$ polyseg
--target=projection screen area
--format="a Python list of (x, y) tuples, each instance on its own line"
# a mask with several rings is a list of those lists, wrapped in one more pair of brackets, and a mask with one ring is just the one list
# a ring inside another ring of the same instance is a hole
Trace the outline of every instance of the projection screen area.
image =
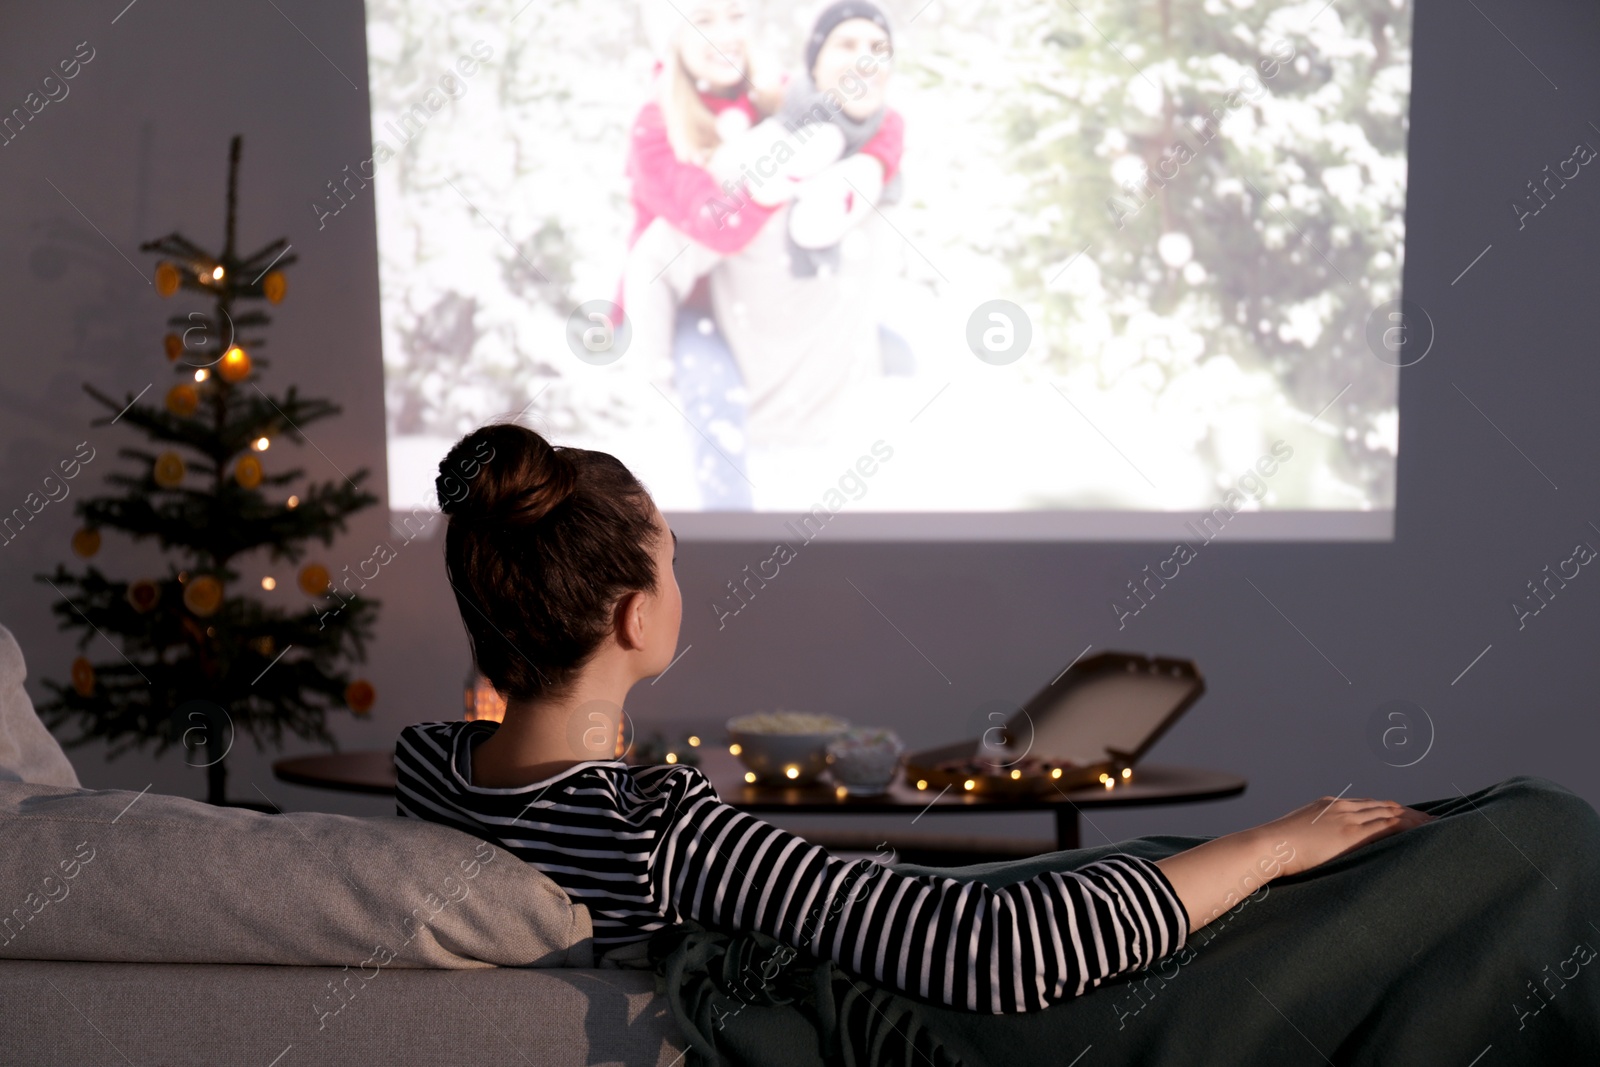
[(437, 463), (457, 437), (493, 418), (517, 418), (562, 444), (612, 452), (641, 478), (682, 537), (718, 540), (818, 535), (847, 540), (1384, 540), (1394, 536), (1399, 368), (1426, 356), (1432, 326), (1401, 301), (1411, 64), (1411, 4), (1380, 0), (1273, 4), (1248, 0), (907, 0), (858, 5), (817, 22), (826, 5), (741, 0), (535, 1), (509, 21), (493, 6), (434, 0), (366, 0), (374, 153), (331, 184), (318, 221), (369, 194), (377, 207), (391, 508), (413, 514), (435, 509)]

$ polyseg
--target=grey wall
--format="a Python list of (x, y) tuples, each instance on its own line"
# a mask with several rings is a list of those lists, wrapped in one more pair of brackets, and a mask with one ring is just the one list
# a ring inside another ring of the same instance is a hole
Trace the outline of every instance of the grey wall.
[[(1121, 633), (1107, 601), (1166, 549), (1151, 545), (847, 545), (816, 541), (720, 633), (708, 603), (765, 545), (683, 545), (679, 558), (687, 653), (657, 686), (641, 686), (628, 708), (637, 721), (726, 716), (772, 705), (827, 710), (893, 726), (916, 745), (977, 733), (975, 711), (988, 700), (1022, 700), (1088, 644), (1194, 658), (1208, 678), (1208, 695), (1154, 750), (1152, 760), (1230, 768), (1251, 781), (1243, 798), (1214, 804), (1094, 815), (1085, 843), (1157, 832), (1220, 833), (1267, 819), (1327, 792), (1421, 800), (1521, 773), (1545, 774), (1597, 802), (1600, 575), (1585, 570), (1520, 631), (1510, 603), (1581, 539), (1600, 546), (1594, 398), (1600, 391), (1592, 253), (1600, 239), (1600, 173), (1590, 166), (1520, 231), (1509, 201), (1583, 139), (1599, 147), (1600, 9), (1577, 0), (1461, 5), (1422, 0), (1417, 14), (1405, 294), (1430, 312), (1438, 337), (1426, 360), (1403, 371), (1398, 536), (1393, 544), (1213, 545)], [(85, 438), (100, 451), (75, 493), (114, 468), (116, 448), (141, 443), (135, 434), (87, 424), (99, 412), (79, 389), (85, 379), (119, 395), (170, 382), (159, 342), (173, 305), (155, 296), (138, 242), (178, 229), (204, 242), (220, 241), (227, 138), (245, 134), (240, 243), (251, 247), (286, 234), (301, 257), (271, 331), (272, 381), (336, 399), (345, 415), (317, 426), (297, 460), (320, 479), (367, 468), (380, 488), (386, 478), (372, 201), (358, 201), (318, 232), (309, 203), (341, 169), (370, 155), (361, 5), (294, 0), (228, 5), (172, 0), (113, 2), (10, 6), (0, 20), (0, 109), (9, 110), (83, 40), (96, 50), (70, 89), (0, 151), (0, 304), (4, 317), (0, 419), (0, 508), (9, 511)], [(387, 748), (405, 723), (455, 716), (468, 652), (434, 542), (410, 545), (369, 590), (384, 603), (368, 671), (381, 697), (372, 721), (335, 724), (346, 747)], [(51, 505), (0, 556), (0, 619), (19, 636), (33, 676), (63, 677), (75, 651), (47, 612), (55, 594), (30, 576), (69, 557), (70, 501)], [(247, 742), (233, 756), (233, 794), (295, 808), (388, 814), (388, 801), (285, 786)], [(94, 746), (71, 752), (86, 785), (202, 795), (202, 772), (135, 754), (113, 762)], [(1411, 768), (1391, 768), (1366, 738), (1373, 711), (1394, 698), (1421, 704), (1437, 729), (1431, 752)], [(324, 558), (356, 562), (386, 535), (385, 515), (370, 508)], [(127, 577), (157, 556), (109, 537), (97, 563)], [(1047, 817), (963, 821), (1009, 837), (1048, 835)]]

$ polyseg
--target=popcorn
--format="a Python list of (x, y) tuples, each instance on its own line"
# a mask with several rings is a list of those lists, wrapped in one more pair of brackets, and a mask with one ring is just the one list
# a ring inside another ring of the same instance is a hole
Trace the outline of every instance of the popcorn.
[(771, 712), (758, 712), (731, 720), (727, 725), (730, 730), (742, 733), (792, 735), (826, 734), (840, 731), (849, 727), (849, 722), (831, 716), (791, 711), (775, 711)]

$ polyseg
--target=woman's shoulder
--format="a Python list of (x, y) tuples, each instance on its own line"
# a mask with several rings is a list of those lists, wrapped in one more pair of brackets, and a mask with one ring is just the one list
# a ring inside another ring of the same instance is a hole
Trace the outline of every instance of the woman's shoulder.
[(689, 809), (702, 806), (706, 800), (722, 803), (709, 779), (696, 768), (685, 765), (652, 764), (635, 766), (616, 760), (588, 768), (583, 775), (569, 782), (569, 796), (588, 796), (590, 804), (608, 809), (611, 817), (621, 820), (636, 829), (661, 833), (681, 820)]
[(699, 768), (683, 764), (651, 764), (638, 766), (624, 766), (624, 770), (635, 796), (653, 803), (665, 803), (665, 811), (680, 809), (687, 805), (708, 799), (721, 804), (721, 799), (710, 779)]
[(425, 738), (435, 742), (448, 739), (460, 730), (470, 725), (471, 720), (444, 720), (415, 723), (404, 726), (397, 736), (397, 748), (402, 741), (416, 742)]
[(633, 781), (645, 788), (658, 791), (676, 788), (694, 790), (708, 789), (715, 792), (708, 778), (698, 768), (685, 764), (649, 764), (645, 765), (623, 765)]
[(665, 130), (665, 118), (658, 100), (651, 98), (642, 105), (637, 112), (632, 128), (636, 137), (643, 133), (653, 130)]

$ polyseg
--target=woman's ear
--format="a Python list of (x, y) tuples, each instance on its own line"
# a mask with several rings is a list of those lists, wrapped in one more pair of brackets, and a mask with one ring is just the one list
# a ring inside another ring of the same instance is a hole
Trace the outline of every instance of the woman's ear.
[(644, 617), (647, 604), (646, 595), (640, 590), (625, 595), (618, 603), (614, 617), (614, 629), (618, 642), (626, 652), (643, 648), (645, 641), (645, 626)]

